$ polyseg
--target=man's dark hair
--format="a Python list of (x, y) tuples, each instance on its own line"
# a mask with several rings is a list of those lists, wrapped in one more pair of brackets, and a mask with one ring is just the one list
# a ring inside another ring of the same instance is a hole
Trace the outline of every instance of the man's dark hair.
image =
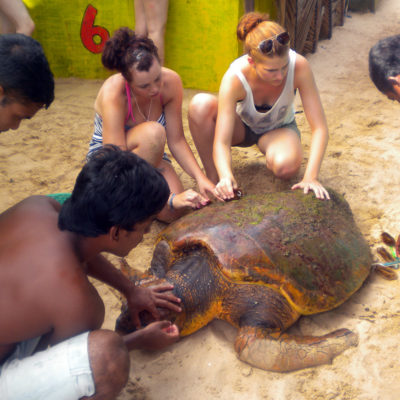
[(168, 199), (170, 191), (167, 182), (159, 171), (137, 155), (128, 151), (124, 151), (113, 145), (107, 145), (96, 151), (78, 175), (71, 197), (64, 202), (59, 215), (58, 225), (61, 230), (67, 230), (88, 237), (95, 237), (108, 233), (111, 227), (117, 226), (125, 230), (132, 231), (136, 223), (141, 222), (154, 215), (158, 214), (165, 205)]
[(54, 79), (42, 47), (39, 42), (28, 36), (21, 34), (2, 34), (0, 38), (0, 84), (8, 101), (17, 101), (23, 103), (36, 103), (45, 105), (47, 109), (54, 99)]
[(388, 78), (400, 75), (400, 35), (388, 37), (379, 41), (370, 49), (369, 56), (369, 73), (371, 79), (379, 91), (383, 93), (393, 92), (393, 86)]

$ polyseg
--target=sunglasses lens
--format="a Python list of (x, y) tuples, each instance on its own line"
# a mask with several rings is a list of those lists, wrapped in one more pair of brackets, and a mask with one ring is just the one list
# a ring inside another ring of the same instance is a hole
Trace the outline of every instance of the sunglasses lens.
[(267, 40), (262, 41), (259, 46), (259, 50), (260, 49), (262, 53), (267, 54), (271, 52), (273, 46), (273, 42), (271, 39), (267, 39)]
[(281, 46), (285, 46), (289, 43), (290, 39), (288, 32), (284, 32), (272, 38), (263, 40), (259, 45), (258, 47), (260, 51), (264, 54), (269, 54), (273, 49), (273, 45), (274, 45), (273, 41), (276, 40)]
[(282, 45), (287, 45), (289, 42), (290, 38), (288, 32), (284, 32), (280, 34), (275, 39)]

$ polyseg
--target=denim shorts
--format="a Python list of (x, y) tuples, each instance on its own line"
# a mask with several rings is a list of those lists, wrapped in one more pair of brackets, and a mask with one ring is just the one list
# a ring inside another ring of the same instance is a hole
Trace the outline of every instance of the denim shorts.
[(0, 367), (0, 399), (5, 400), (77, 400), (85, 396), (92, 396), (95, 392), (95, 386), (89, 360), (88, 347), (88, 338), (89, 332), (86, 332), (42, 351), (32, 354), (41, 338), (32, 339), (19, 344), (14, 352)]
[[(266, 134), (268, 134), (268, 132), (267, 132), (263, 134), (257, 134), (253, 131), (252, 131), (250, 127), (243, 123), (243, 124), (245, 128), (245, 136), (244, 140), (240, 143), (233, 146), (238, 147), (249, 147), (258, 144), (259, 139)], [(297, 133), (298, 136), (301, 137), (300, 132), (297, 126), (295, 118), (293, 121), (287, 124), (281, 126), (274, 129), (287, 128), (292, 130)]]

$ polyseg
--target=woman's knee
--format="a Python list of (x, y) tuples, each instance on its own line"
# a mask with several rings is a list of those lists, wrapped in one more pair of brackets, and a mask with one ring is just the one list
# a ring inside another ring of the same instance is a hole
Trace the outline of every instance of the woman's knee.
[(157, 122), (153, 121), (149, 121), (144, 123), (144, 129), (145, 127), (147, 131), (146, 134), (146, 139), (144, 140), (151, 142), (152, 145), (156, 144), (160, 144), (160, 145), (164, 150), (164, 148), (166, 141), (166, 131), (164, 127), (164, 126)]
[(156, 145), (164, 150), (164, 148), (166, 141), (166, 131), (163, 125), (155, 121), (147, 121), (136, 126), (128, 131), (127, 138), (127, 144), (129, 149), (134, 149), (141, 146), (143, 147), (149, 144), (152, 146)]
[(188, 117), (190, 122), (199, 123), (203, 123), (207, 120), (215, 120), (217, 113), (218, 107), (218, 103), (217, 98), (213, 95), (205, 93), (199, 93), (194, 96), (191, 101), (189, 105)]
[(158, 166), (163, 156), (166, 142), (166, 132), (164, 127), (159, 123), (152, 121), (148, 121), (134, 128), (129, 132), (127, 141), (128, 149), (134, 152), (154, 166)]
[(113, 331), (105, 330), (98, 330), (90, 333), (89, 338), (89, 357), (96, 389), (96, 394), (105, 394), (111, 397), (119, 393), (126, 384), (129, 377), (130, 361), (129, 354), (122, 337)]
[(298, 173), (301, 166), (302, 158), (301, 154), (297, 154), (278, 153), (271, 157), (266, 159), (267, 167), (269, 169), (273, 172), (275, 176), (281, 179), (289, 179)]

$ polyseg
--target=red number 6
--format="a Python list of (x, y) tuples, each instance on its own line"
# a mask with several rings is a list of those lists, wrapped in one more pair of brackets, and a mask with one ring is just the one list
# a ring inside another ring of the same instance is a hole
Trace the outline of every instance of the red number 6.
[[(94, 25), (94, 21), (97, 14), (97, 9), (90, 4), (86, 8), (83, 18), (81, 26), (81, 30), (80, 34), (82, 43), (90, 52), (95, 53), (101, 53), (103, 49), (106, 42), (110, 36), (108, 31), (103, 27), (98, 26)], [(100, 37), (100, 42), (97, 44), (94, 40), (95, 35)]]

